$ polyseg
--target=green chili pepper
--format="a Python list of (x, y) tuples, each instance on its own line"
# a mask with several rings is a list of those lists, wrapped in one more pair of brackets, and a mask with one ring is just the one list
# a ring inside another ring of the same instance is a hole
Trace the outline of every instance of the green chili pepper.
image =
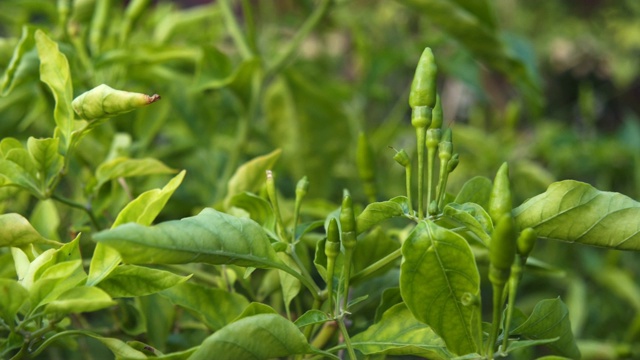
[(92, 120), (111, 117), (126, 113), (155, 102), (161, 98), (156, 94), (152, 95), (116, 90), (106, 85), (102, 84), (80, 95), (73, 100), (72, 105), (75, 112), (82, 118), (88, 120)]
[(517, 246), (517, 250), (519, 255), (526, 259), (532, 251), (534, 246), (537, 239), (537, 235), (536, 231), (532, 228), (525, 228), (520, 234), (516, 242)]
[(438, 94), (436, 98), (436, 103), (434, 108), (432, 112), (432, 121), (429, 127), (431, 129), (439, 129), (442, 127), (443, 123), (443, 112), (440, 97)]
[(492, 283), (504, 285), (508, 280), (511, 267), (514, 261), (516, 250), (516, 232), (514, 219), (510, 213), (505, 213), (498, 221), (493, 231), (491, 238), (491, 242), (489, 245), (489, 257), (490, 263), (489, 278)]
[(488, 208), (488, 212), (494, 222), (497, 222), (505, 213), (511, 213), (512, 207), (512, 198), (510, 186), (508, 165), (505, 161), (499, 169), (496, 174), (489, 200)]
[(373, 153), (367, 137), (364, 132), (360, 132), (358, 139), (356, 157), (356, 163), (359, 174), (364, 186), (364, 191), (368, 198), (369, 202), (376, 202), (375, 173), (375, 163)]
[(343, 301), (343, 309), (347, 308), (351, 266), (354, 249), (356, 246), (356, 237), (357, 237), (355, 216), (351, 197), (345, 190), (340, 215), (341, 235), (342, 245), (345, 249), (345, 253), (343, 267), (344, 284)]
[(406, 151), (403, 149), (398, 150), (400, 151), (396, 151), (396, 153), (393, 158), (397, 163), (405, 168), (411, 164), (410, 158)]
[(335, 265), (335, 261), (340, 252), (340, 235), (336, 218), (332, 218), (329, 223), (327, 231), (327, 239), (325, 243), (325, 254), (327, 258), (327, 292), (331, 311), (335, 311), (333, 303), (333, 280)]
[[(437, 68), (434, 56), (431, 49), (427, 47), (424, 50), (419, 60), (413, 80), (409, 97), (409, 104), (411, 108), (413, 108), (425, 106), (431, 109), (433, 109), (436, 103), (436, 82)], [(430, 124), (422, 124), (413, 126), (425, 127)]]
[(453, 172), (458, 165), (459, 163), (459, 154), (457, 153), (455, 153), (451, 158), (448, 163), (447, 166), (447, 172), (449, 173)]
[(306, 176), (305, 176), (299, 180), (296, 186), (296, 194), (294, 207), (293, 224), (294, 229), (292, 232), (292, 243), (296, 242), (296, 233), (295, 229), (298, 223), (298, 221), (302, 200), (306, 196), (309, 186), (309, 182)]

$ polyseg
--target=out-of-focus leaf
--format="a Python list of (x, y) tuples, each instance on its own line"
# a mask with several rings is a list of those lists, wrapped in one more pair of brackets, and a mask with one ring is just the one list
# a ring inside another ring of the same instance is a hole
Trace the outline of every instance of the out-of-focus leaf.
[(176, 275), (170, 272), (156, 269), (131, 265), (122, 265), (114, 269), (105, 279), (100, 282), (98, 286), (105, 291), (112, 297), (116, 298), (121, 297), (134, 297), (147, 295), (161, 291), (181, 283), (188, 280), (190, 276), (184, 277)]
[(14, 50), (10, 63), (6, 69), (0, 85), (0, 95), (7, 96), (13, 88), (15, 84), (15, 78), (16, 72), (25, 52), (26, 52), (34, 47), (34, 38), (33, 38), (35, 29), (26, 25), (22, 29), (22, 35), (17, 45)]
[(218, 330), (230, 323), (250, 304), (242, 295), (219, 289), (205, 287), (191, 283), (185, 282), (166, 290), (162, 291), (161, 295), (169, 299), (172, 303), (190, 310), (199, 318), (212, 330)]
[(517, 225), (522, 229), (529, 227), (534, 228), (539, 238), (551, 239), (624, 250), (640, 250), (640, 203), (624, 195), (617, 193), (599, 191), (588, 184), (570, 180), (552, 183), (546, 192), (528, 200), (513, 210), (513, 214)]
[(492, 183), (489, 178), (481, 176), (476, 176), (467, 181), (457, 195), (454, 202), (458, 204), (462, 204), (470, 202), (475, 203), (481, 206), (487, 211), (489, 199), (492, 187)]
[(154, 294), (135, 298), (136, 302), (142, 313), (146, 324), (146, 334), (149, 344), (163, 351), (166, 349), (169, 336), (174, 325), (176, 313), (176, 308), (168, 299), (158, 294)]
[[(371, 232), (358, 239), (358, 250), (354, 252), (352, 261), (353, 271), (353, 275), (371, 265), (400, 248), (400, 243), (391, 239), (381, 228), (375, 228)], [(377, 271), (370, 274), (368, 277), (374, 277), (383, 273), (396, 265), (393, 261), (386, 266), (381, 268)]]
[(464, 294), (480, 295), (480, 277), (474, 257), (468, 244), (462, 237), (451, 231), (441, 227), (430, 221), (422, 221), (414, 229), (403, 245), (402, 250), (404, 261), (401, 266), (400, 285), (402, 296), (408, 308), (418, 320), (430, 326), (445, 342), (451, 352), (460, 355), (478, 352), (481, 346), (480, 309), (474, 306), (464, 306), (461, 300)]
[(60, 216), (57, 208), (53, 200), (49, 199), (47, 200), (39, 201), (33, 211), (30, 218), (30, 222), (37, 231), (45, 237), (55, 240), (59, 240), (59, 236), (57, 232), (58, 228), (60, 225)]
[(107, 181), (121, 177), (128, 177), (175, 173), (175, 170), (168, 167), (158, 160), (152, 158), (138, 159), (132, 159), (124, 157), (119, 157), (101, 164), (96, 171), (96, 177), (98, 184), (96, 188), (98, 188)]
[(60, 243), (42, 237), (33, 227), (26, 218), (16, 213), (0, 214), (0, 247), (22, 247), (34, 243), (39, 244), (60, 245)]
[(444, 342), (432, 329), (415, 319), (404, 303), (399, 303), (388, 309), (383, 315), (380, 321), (352, 338), (353, 347), (367, 355), (375, 354), (396, 355), (412, 355), (432, 359), (449, 359), (453, 356), (448, 352)]
[(266, 180), (266, 171), (272, 169), (282, 152), (279, 148), (270, 153), (255, 158), (245, 163), (238, 168), (227, 184), (227, 193), (224, 201), (225, 207), (229, 207), (232, 198), (238, 194), (245, 192), (258, 193), (260, 189), (264, 184)]
[(232, 359), (239, 359), (256, 360), (283, 357), (300, 354), (314, 354), (323, 355), (329, 358), (338, 359), (334, 355), (312, 348), (308, 343), (305, 337), (295, 325), (278, 314), (260, 314), (241, 319), (224, 327), (205, 339), (198, 350), (191, 356), (189, 360), (210, 359), (212, 354), (225, 354), (225, 357)]
[(561, 355), (574, 359), (580, 359), (580, 352), (577, 346), (572, 333), (568, 310), (563, 302), (558, 298), (556, 299), (549, 299), (540, 301), (535, 307), (532, 313), (524, 323), (510, 331), (510, 334), (523, 336), (529, 339), (549, 339), (559, 337), (559, 339), (555, 342), (546, 345), (556, 351)]
[[(116, 358), (123, 359), (147, 359), (147, 357), (141, 352), (128, 345), (124, 342), (118, 339), (114, 338), (103, 337), (86, 330), (69, 330), (67, 331), (63, 331), (53, 335), (43, 342), (38, 349), (42, 350), (55, 341), (66, 336), (76, 336), (78, 335), (87, 336), (97, 340), (107, 347), (113, 353)], [(38, 355), (35, 352), (33, 356)]]
[(0, 278), (0, 318), (7, 324), (12, 327), (15, 322), (15, 316), (20, 308), (28, 298), (29, 295), (26, 289), (13, 279), (4, 279)]

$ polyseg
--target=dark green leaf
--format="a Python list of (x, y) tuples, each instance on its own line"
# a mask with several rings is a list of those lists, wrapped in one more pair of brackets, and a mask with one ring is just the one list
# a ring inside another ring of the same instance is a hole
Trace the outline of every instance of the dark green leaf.
[(190, 358), (189, 360), (210, 359), (212, 354), (224, 354), (225, 358), (234, 359), (258, 360), (282, 357), (299, 354), (320, 354), (338, 359), (336, 357), (312, 348), (307, 342), (306, 338), (294, 324), (277, 314), (260, 314), (241, 319), (226, 326), (207, 338)]
[(99, 283), (99, 287), (108, 293), (112, 298), (144, 296), (164, 290), (188, 280), (191, 276), (182, 277), (166, 271), (132, 265), (123, 265), (116, 268), (103, 280)]
[(219, 289), (205, 287), (191, 283), (186, 282), (163, 291), (162, 290), (161, 295), (166, 297), (173, 303), (182, 307), (192, 310), (197, 317), (203, 320), (206, 325), (213, 330), (217, 330), (232, 322), (249, 304), (243, 296), (236, 293), (232, 293)]
[(575, 181), (569, 180), (551, 184), (546, 192), (530, 199), (512, 211), (518, 227), (522, 229), (529, 227), (535, 228), (538, 237), (544, 238), (624, 250), (640, 250), (640, 203), (628, 197), (618, 193), (599, 191), (588, 184)]
[(462, 296), (467, 293), (479, 296), (480, 290), (480, 279), (474, 257), (468, 244), (462, 237), (429, 221), (419, 223), (404, 243), (402, 249), (404, 261), (401, 267), (400, 286), (403, 299), (416, 318), (430, 326), (445, 342), (450, 351), (459, 355), (478, 352), (481, 344), (480, 330), (480, 309), (474, 306), (464, 306), (461, 301)]
[(577, 346), (572, 333), (568, 310), (563, 302), (558, 298), (556, 299), (548, 299), (540, 301), (535, 307), (532, 313), (524, 323), (510, 331), (510, 335), (520, 335), (532, 340), (543, 339), (549, 339), (559, 337), (557, 341), (546, 345), (561, 355), (574, 359), (580, 359), (580, 352)]
[(371, 326), (365, 331), (358, 334), (352, 338), (353, 347), (367, 355), (375, 354), (398, 355), (414, 355), (430, 359), (450, 359), (452, 355), (447, 350), (444, 342), (432, 329), (415, 319), (404, 303), (400, 303), (393, 306), (386, 311), (379, 322)]
[(508, 345), (507, 352), (509, 353), (521, 349), (535, 346), (548, 344), (559, 340), (559, 336), (554, 338), (535, 340), (524, 340), (510, 341)]
[(375, 323), (379, 322), (383, 315), (388, 309), (397, 304), (402, 302), (402, 299), (399, 287), (392, 287), (384, 290), (382, 294), (380, 303), (378, 307), (376, 308), (374, 324)]

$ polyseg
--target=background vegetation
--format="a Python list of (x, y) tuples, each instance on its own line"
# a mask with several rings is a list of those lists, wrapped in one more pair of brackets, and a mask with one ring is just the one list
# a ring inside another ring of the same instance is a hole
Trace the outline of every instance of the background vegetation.
[[(207, 206), (222, 207), (228, 192), (227, 184), (239, 164), (280, 147), (283, 153), (277, 164), (278, 186), (285, 198), (293, 198), (296, 181), (306, 174), (311, 184), (302, 212), (305, 220), (321, 219), (338, 206), (344, 187), (349, 189), (358, 203), (367, 199), (355, 165), (358, 133), (368, 134), (376, 160), (376, 183), (379, 201), (404, 193), (403, 169), (393, 163), (391, 146), (414, 151), (407, 98), (417, 59), (425, 46), (431, 47), (436, 55), (446, 125), (454, 128), (454, 142), (461, 161), (450, 181), (450, 192), (455, 192), (473, 175), (492, 176), (503, 161), (510, 162), (516, 205), (545, 189), (553, 181), (569, 178), (587, 182), (602, 190), (616, 191), (640, 199), (640, 68), (637, 60), (640, 53), (640, 3), (633, 0), (611, 2), (592, 0), (530, 2), (521, 0), (469, 1), (448, 0), (348, 1), (307, 0), (187, 2), (155, 1), (140, 15), (132, 18), (125, 13), (126, 2), (89, 0), (63, 1), (7, 0), (0, 2), (0, 69), (7, 69), (25, 24), (47, 31), (70, 61), (75, 96), (104, 82), (115, 88), (163, 96), (159, 104), (109, 120), (85, 138), (70, 165), (74, 177), (65, 178), (60, 186), (69, 198), (89, 200), (106, 228), (130, 198), (167, 182), (167, 174), (96, 184), (92, 173), (104, 160), (120, 155), (136, 158), (157, 158), (173, 169), (186, 169), (188, 174), (157, 221), (190, 216)], [(640, 339), (640, 289), (636, 284), (640, 269), (637, 254), (541, 242), (532, 254), (556, 266), (545, 273), (524, 276), (521, 302), (525, 309), (539, 298), (560, 296), (568, 303), (574, 332), (583, 347), (615, 352)], [(39, 78), (37, 52), (32, 49), (19, 66), (11, 88), (2, 85), (4, 97), (0, 97), (0, 138), (50, 137), (53, 131), (53, 98)], [(67, 241), (73, 233), (89, 230), (88, 220), (79, 210), (52, 211), (58, 218), (44, 217), (38, 230), (50, 239)], [(23, 190), (5, 186), (0, 189), (0, 213), (16, 212), (35, 219), (42, 215), (43, 207)], [(96, 22), (96, 14), (105, 3), (106, 23)], [(11, 254), (1, 249), (0, 259), (10, 261)], [(93, 245), (87, 241), (82, 252), (90, 255)], [(2, 277), (14, 276), (4, 267)]]

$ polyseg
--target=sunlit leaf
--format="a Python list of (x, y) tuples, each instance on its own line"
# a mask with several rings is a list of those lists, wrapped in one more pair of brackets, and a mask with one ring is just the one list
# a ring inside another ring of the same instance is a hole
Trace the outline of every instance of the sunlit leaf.
[(375, 354), (398, 355), (413, 355), (435, 360), (442, 359), (449, 359), (453, 356), (447, 351), (444, 341), (428, 326), (415, 319), (404, 303), (400, 303), (393, 306), (384, 313), (380, 321), (352, 338), (353, 347), (367, 355)]
[(0, 247), (22, 247), (33, 243), (40, 244), (61, 245), (58, 243), (47, 239), (41, 236), (33, 227), (26, 218), (16, 213), (0, 214)]
[(617, 193), (600, 191), (585, 183), (569, 180), (552, 183), (546, 192), (528, 200), (512, 211), (518, 227), (522, 229), (529, 227), (534, 228), (539, 238), (544, 238), (624, 250), (640, 250), (640, 203), (624, 195)]
[(548, 299), (540, 301), (535, 307), (532, 313), (524, 323), (510, 331), (510, 335), (518, 335), (523, 336), (529, 339), (549, 339), (559, 337), (559, 339), (555, 342), (546, 345), (561, 355), (574, 359), (580, 359), (580, 353), (572, 333), (568, 310), (563, 302), (558, 298), (556, 299)]
[(15, 322), (15, 317), (18, 311), (27, 299), (29, 295), (26, 289), (15, 280), (11, 279), (4, 279), (0, 278), (0, 317), (4, 322), (12, 327)]
[(261, 187), (265, 184), (266, 178), (266, 170), (272, 169), (282, 152), (279, 148), (269, 153), (255, 158), (245, 163), (238, 168), (227, 184), (227, 194), (224, 201), (226, 206), (229, 206), (232, 198), (238, 194), (245, 192), (258, 193)]
[(125, 157), (119, 157), (101, 164), (96, 171), (96, 178), (98, 182), (97, 189), (106, 182), (121, 177), (129, 177), (162, 174), (168, 174), (176, 172), (158, 160), (152, 158), (136, 159), (132, 159)]
[(273, 210), (273, 208), (269, 202), (263, 198), (248, 192), (245, 192), (234, 195), (229, 202), (229, 206), (241, 208), (249, 213), (250, 218), (272, 231), (275, 229), (275, 216)]
[(99, 288), (82, 286), (80, 287), (73, 288), (63, 293), (53, 301), (49, 302), (45, 309), (46, 313), (66, 314), (73, 313), (91, 312), (112, 306), (116, 304), (108, 294)]
[(61, 294), (83, 282), (86, 278), (82, 265), (82, 260), (73, 260), (59, 263), (47, 268), (39, 278), (34, 282), (30, 292), (30, 299), (33, 309), (51, 302), (57, 299)]
[(474, 238), (478, 239), (481, 245), (488, 246), (491, 240), (490, 235), (493, 231), (493, 224), (489, 215), (480, 205), (473, 203), (466, 203), (462, 204), (454, 203), (448, 203), (443, 210), (444, 215), (455, 221), (463, 227), (464, 231), (468, 231), (472, 233)]
[(474, 257), (468, 244), (462, 237), (429, 221), (419, 222), (419, 224), (405, 241), (402, 248), (404, 259), (401, 267), (400, 286), (402, 296), (409, 309), (417, 319), (430, 326), (445, 342), (450, 351), (459, 355), (477, 352), (481, 344), (480, 309), (474, 306), (464, 306), (461, 301), (462, 296), (469, 293), (478, 297), (480, 290), (480, 278)]
[(166, 290), (162, 291), (161, 295), (169, 299), (172, 303), (190, 310), (208, 326), (211, 330), (217, 330), (232, 322), (250, 303), (242, 295), (215, 288), (209, 288), (187, 282), (185, 282)]

